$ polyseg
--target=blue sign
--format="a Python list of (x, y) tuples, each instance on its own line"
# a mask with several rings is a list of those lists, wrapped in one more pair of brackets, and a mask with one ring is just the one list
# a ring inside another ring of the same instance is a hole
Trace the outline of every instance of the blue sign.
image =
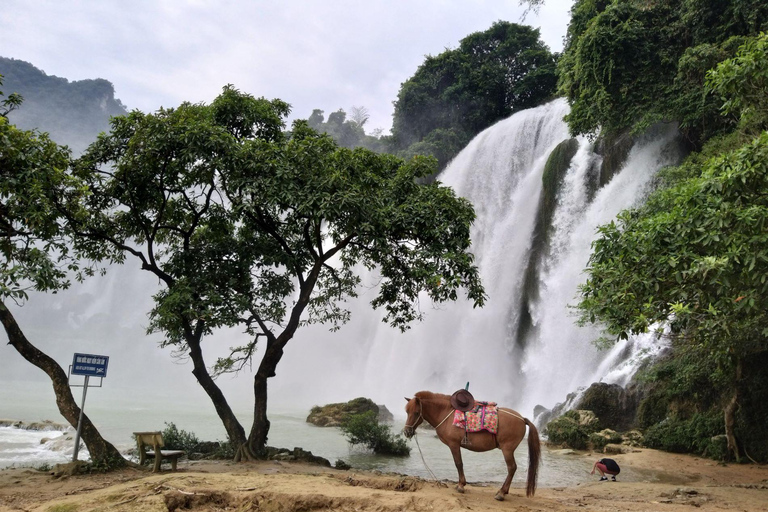
[(101, 377), (106, 377), (109, 358), (108, 356), (87, 354), (83, 354), (75, 353), (72, 366), (72, 374), (77, 375)]

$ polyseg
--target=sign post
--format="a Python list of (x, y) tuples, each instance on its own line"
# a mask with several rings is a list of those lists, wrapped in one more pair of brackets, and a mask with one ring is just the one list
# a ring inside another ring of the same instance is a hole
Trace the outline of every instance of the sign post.
[[(80, 375), (84, 376), (83, 391), (73, 453), (73, 462), (78, 461), (79, 446), (81, 434), (84, 411), (85, 402), (90, 376), (98, 377), (103, 381), (104, 376), (106, 378), (109, 356), (75, 353), (70, 370), (70, 375)], [(100, 383), (97, 387), (101, 387), (101, 380)]]

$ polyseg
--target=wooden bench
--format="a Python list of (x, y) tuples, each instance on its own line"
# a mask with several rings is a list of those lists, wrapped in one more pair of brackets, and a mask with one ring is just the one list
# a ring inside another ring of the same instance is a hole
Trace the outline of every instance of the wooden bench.
[(162, 460), (165, 459), (170, 461), (173, 471), (177, 470), (177, 459), (186, 453), (180, 450), (161, 450), (164, 444), (161, 432), (158, 431), (154, 432), (133, 432), (136, 439), (139, 453), (139, 464), (143, 465), (146, 459), (150, 458), (154, 458), (154, 472), (160, 472)]

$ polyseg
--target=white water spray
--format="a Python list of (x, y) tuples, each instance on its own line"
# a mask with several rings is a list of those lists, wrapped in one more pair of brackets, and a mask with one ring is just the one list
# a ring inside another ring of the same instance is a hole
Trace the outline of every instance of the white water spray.
[[(313, 384), (313, 391), (336, 401), (358, 396), (370, 396), (399, 413), (403, 397), (423, 389), (451, 393), (468, 382), (476, 399), (494, 400), (517, 409), (530, 417), (536, 404), (551, 407), (577, 388), (599, 381), (626, 384), (644, 356), (659, 350), (659, 343), (651, 334), (623, 342), (604, 352), (591, 343), (601, 335), (597, 327), (577, 327), (572, 309), (598, 226), (611, 221), (622, 210), (639, 204), (645, 198), (652, 178), (659, 168), (674, 163), (680, 155), (667, 150), (677, 131), (670, 127), (634, 145), (623, 167), (611, 181), (591, 195), (589, 191), (590, 171), (600, 159), (586, 139), (578, 139), (579, 147), (563, 180), (553, 217), (549, 244), (538, 272), (538, 299), (528, 305), (534, 325), (518, 347), (518, 334), (526, 269), (530, 259), (545, 163), (554, 148), (569, 137), (563, 118), (569, 108), (563, 99), (538, 108), (520, 112), (482, 132), (462, 151), (439, 178), (473, 203), (478, 217), (472, 229), (473, 250), (489, 300), (483, 309), (473, 309), (467, 301), (433, 306), (425, 296), (421, 303), (427, 318), (403, 335), (380, 322), (381, 314), (370, 310), (367, 304), (353, 304), (353, 322), (338, 333), (343, 342), (314, 330), (311, 345), (303, 332), (297, 335), (296, 348), (301, 347), (302, 358), (308, 360), (306, 350), (321, 349), (326, 373)], [(370, 294), (363, 294), (361, 303), (370, 301)], [(300, 362), (304, 375), (311, 369)]]

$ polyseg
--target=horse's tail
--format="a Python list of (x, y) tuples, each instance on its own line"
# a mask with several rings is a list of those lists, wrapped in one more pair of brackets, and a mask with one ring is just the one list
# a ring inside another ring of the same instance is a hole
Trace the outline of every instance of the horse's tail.
[(537, 479), (541, 453), (540, 446), (540, 441), (538, 432), (534, 424), (526, 418), (524, 419), (525, 423), (529, 428), (528, 439), (529, 462), (526, 491), (526, 496), (530, 497), (534, 496), (537, 484)]

